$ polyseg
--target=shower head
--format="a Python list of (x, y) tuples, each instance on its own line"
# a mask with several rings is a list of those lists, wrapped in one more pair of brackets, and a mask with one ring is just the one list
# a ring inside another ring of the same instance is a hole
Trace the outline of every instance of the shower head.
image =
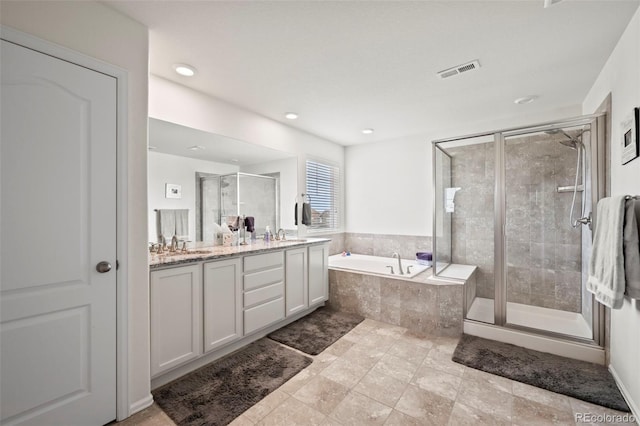
[(573, 137), (566, 132), (562, 129), (552, 129), (544, 132), (547, 134), (552, 135), (563, 134), (567, 139), (559, 140), (558, 142), (573, 149), (577, 149), (578, 147), (582, 145), (581, 138), (582, 134), (584, 130), (579, 132), (579, 134), (575, 137)]

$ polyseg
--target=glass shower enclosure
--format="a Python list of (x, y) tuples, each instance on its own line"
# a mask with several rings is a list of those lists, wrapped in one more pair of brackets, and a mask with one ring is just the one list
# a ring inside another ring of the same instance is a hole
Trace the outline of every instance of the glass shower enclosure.
[(275, 176), (250, 174), (238, 172), (231, 174), (216, 176), (208, 176), (200, 177), (201, 205), (200, 217), (201, 221), (201, 241), (213, 241), (214, 229), (214, 224), (226, 223), (237, 216), (253, 216), (255, 221), (255, 230), (257, 235), (263, 235), (267, 225), (274, 234), (280, 226), (279, 197), (279, 177)]
[(591, 223), (597, 202), (604, 194), (604, 179), (603, 175), (604, 115), (593, 115), (555, 122), (434, 141), (433, 146), (434, 186), (434, 275), (445, 276), (447, 267), (452, 264), (477, 265), (475, 284), (465, 287), (465, 321), (472, 321), (589, 343), (603, 344), (603, 312), (586, 288), (587, 271), (592, 239)]

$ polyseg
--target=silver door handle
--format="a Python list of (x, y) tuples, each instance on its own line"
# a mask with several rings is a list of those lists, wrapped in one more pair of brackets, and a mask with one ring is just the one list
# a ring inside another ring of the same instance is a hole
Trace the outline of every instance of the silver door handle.
[(101, 273), (105, 273), (110, 271), (112, 268), (111, 264), (110, 263), (106, 261), (102, 261), (97, 264), (96, 267), (97, 272)]

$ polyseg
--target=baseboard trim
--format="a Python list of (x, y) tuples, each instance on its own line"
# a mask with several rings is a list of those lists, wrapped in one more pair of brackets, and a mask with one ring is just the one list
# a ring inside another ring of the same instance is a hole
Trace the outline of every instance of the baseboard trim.
[(154, 401), (153, 396), (150, 394), (144, 398), (137, 401), (131, 404), (130, 403), (129, 412), (129, 416), (130, 416), (152, 405)]
[(613, 366), (609, 365), (608, 369), (612, 375), (617, 385), (625, 400), (629, 406), (636, 420), (636, 424), (640, 424), (640, 408), (638, 404), (632, 399), (630, 394), (620, 377)]

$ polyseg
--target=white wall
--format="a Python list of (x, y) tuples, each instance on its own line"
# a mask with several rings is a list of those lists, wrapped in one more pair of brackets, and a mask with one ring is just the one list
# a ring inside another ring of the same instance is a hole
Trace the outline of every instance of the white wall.
[[(195, 176), (196, 172), (219, 174), (235, 173), (240, 170), (238, 166), (160, 153), (149, 152), (148, 159), (148, 241), (153, 242), (157, 241), (156, 220), (156, 214), (154, 209), (189, 209), (189, 240), (196, 241), (196, 213), (195, 209), (196, 197), (196, 189)], [(182, 185), (182, 199), (165, 199), (165, 183)]]
[(254, 174), (263, 174), (280, 173), (280, 227), (286, 230), (291, 230), (296, 229), (294, 222), (294, 209), (296, 196), (298, 192), (297, 183), (297, 177), (298, 171), (296, 158), (290, 158), (258, 164), (240, 167), (242, 172)]
[[(344, 147), (337, 144), (235, 106), (226, 102), (156, 76), (150, 75), (149, 80), (149, 113), (150, 117), (225, 136), (290, 153), (298, 158), (297, 165), (298, 169), (297, 178), (298, 193), (305, 193), (305, 163), (307, 156), (329, 160), (344, 168)], [(300, 232), (304, 236), (304, 228)]]
[(5, 25), (55, 43), (124, 69), (128, 72), (128, 141), (128, 166), (127, 171), (128, 221), (127, 258), (118, 260), (128, 266), (129, 310), (129, 398), (130, 406), (138, 407), (146, 401), (150, 402), (148, 265), (146, 244), (147, 234), (147, 189), (146, 184), (147, 132), (148, 46), (148, 32), (147, 28), (127, 17), (97, 2), (57, 1), (25, 1), (19, 2), (3, 1), (1, 5), (0, 22)]
[[(591, 89), (584, 100), (583, 109), (585, 114), (594, 112), (610, 92), (612, 96), (611, 128), (611, 195), (640, 194), (640, 157), (625, 165), (621, 165), (621, 134), (620, 123), (634, 108), (640, 106), (640, 10), (638, 10), (631, 21)], [(611, 311), (610, 365), (622, 386), (636, 416), (640, 418), (640, 301), (626, 298), (621, 309)]]
[(499, 118), (475, 123), (462, 122), (457, 128), (441, 129), (428, 134), (413, 136), (371, 144), (350, 146), (345, 149), (345, 173), (347, 206), (346, 213), (346, 232), (409, 235), (432, 235), (432, 141), (439, 139), (533, 124), (581, 115), (580, 106), (554, 109), (540, 114), (528, 114), (524, 104), (522, 114), (516, 117)]
[(347, 232), (409, 235), (432, 235), (432, 201), (431, 188), (432, 184), (431, 145), (425, 137), (416, 137), (400, 140), (347, 147), (345, 158), (345, 185), (347, 205)]

